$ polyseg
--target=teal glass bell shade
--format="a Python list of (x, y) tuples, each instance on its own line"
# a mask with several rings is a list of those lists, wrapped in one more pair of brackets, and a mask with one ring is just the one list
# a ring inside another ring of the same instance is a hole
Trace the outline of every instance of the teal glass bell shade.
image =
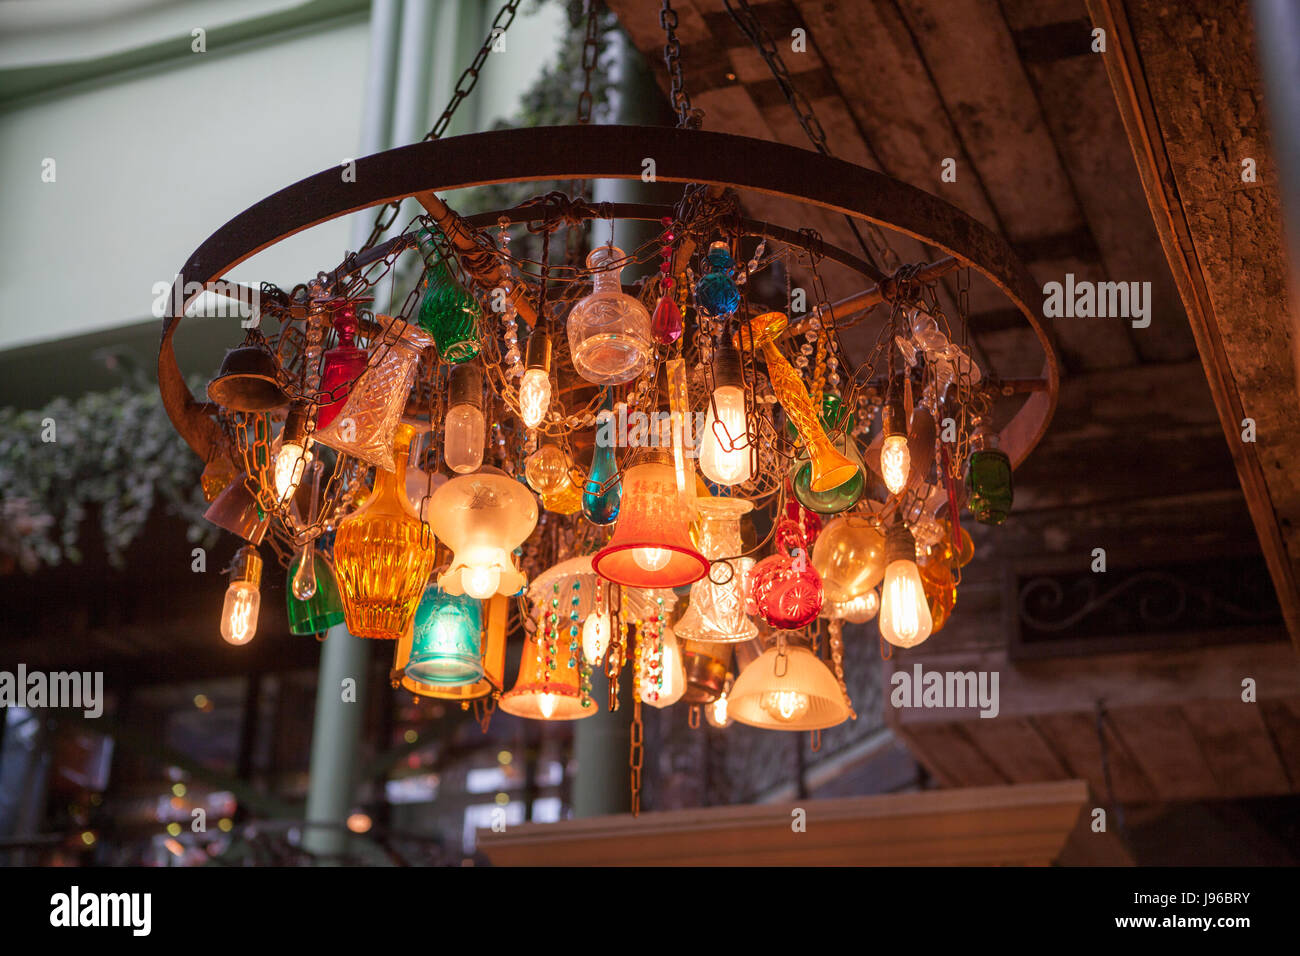
[(622, 491), (621, 482), (613, 480), (618, 472), (615, 450), (615, 432), (613, 414), (611, 407), (612, 397), (608, 393), (602, 409), (597, 419), (597, 429), (591, 467), (583, 487), (582, 510), (585, 517), (594, 524), (603, 525), (611, 524), (618, 518)]
[(430, 251), (426, 290), (419, 309), (418, 320), (421, 327), (432, 335), (437, 352), (445, 363), (458, 364), (471, 360), (479, 354), (478, 325), (481, 311), (474, 297), (463, 287), (446, 262), (436, 251)]
[[(344, 623), (345, 616), (332, 563), (328, 557), (314, 547), (307, 552), (313, 557), (316, 587), (311, 597), (305, 600), (299, 599), (294, 595), (292, 586), (286, 586), (287, 604), (287, 616), (291, 633), (297, 635), (312, 635), (322, 633), (336, 625)], [(298, 552), (291, 561), (288, 570), (287, 581), (292, 582), (303, 557), (303, 552)]]
[[(861, 499), (865, 488), (867, 472), (852, 433), (856, 420), (836, 394), (826, 393), (823, 397), (820, 421), (828, 435), (833, 435), (843, 422), (840, 436), (832, 438), (833, 446), (859, 468), (853, 477), (840, 485), (821, 492), (811, 490), (812, 466), (807, 457), (801, 456), (791, 468), (791, 479), (795, 498), (807, 509), (822, 514), (836, 514), (849, 509)], [(787, 424), (787, 429), (794, 440), (793, 428)]]
[(465, 595), (449, 595), (432, 582), (425, 590), (415, 616), (411, 654), (403, 673), (416, 682), (441, 686), (459, 686), (476, 683), (484, 674), (481, 639), (482, 629), (482, 607), (480, 601)]

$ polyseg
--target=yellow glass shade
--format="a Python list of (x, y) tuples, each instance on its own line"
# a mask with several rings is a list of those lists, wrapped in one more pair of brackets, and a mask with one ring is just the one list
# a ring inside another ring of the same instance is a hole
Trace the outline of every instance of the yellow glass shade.
[(812, 564), (821, 576), (827, 599), (837, 603), (847, 602), (873, 588), (883, 580), (885, 569), (885, 535), (864, 518), (856, 515), (844, 515), (829, 521), (818, 535), (812, 552)]
[(421, 543), (422, 524), (405, 495), (405, 469), (414, 428), (403, 423), (396, 428), (393, 453), (394, 472), (376, 468), (374, 488), (363, 506), (338, 523), (333, 555), (348, 631), (357, 637), (398, 640), (408, 629), (435, 563), (435, 551), (431, 539), (424, 548)]
[(539, 622), (538, 629), (525, 641), (517, 680), (513, 688), (500, 697), (500, 709), (515, 716), (539, 720), (573, 720), (593, 716), (598, 710), (595, 700), (582, 694), (579, 662), (581, 649), (571, 658), (567, 630), (548, 642), (543, 624)]
[(848, 719), (850, 711), (833, 673), (812, 651), (801, 645), (787, 644), (784, 665), (778, 661), (778, 647), (771, 647), (742, 670), (728, 696), (727, 715), (736, 722), (767, 729), (806, 731), (832, 727)]
[(451, 478), (435, 492), (430, 501), (431, 526), (435, 534), (454, 551), (450, 568), (438, 577), (439, 587), (453, 595), (466, 594), (484, 600), (492, 594), (513, 595), (526, 584), (526, 576), (515, 567), (511, 554), (534, 530), (538, 516), (537, 502), (525, 486), (495, 468), (485, 467), (474, 473)]

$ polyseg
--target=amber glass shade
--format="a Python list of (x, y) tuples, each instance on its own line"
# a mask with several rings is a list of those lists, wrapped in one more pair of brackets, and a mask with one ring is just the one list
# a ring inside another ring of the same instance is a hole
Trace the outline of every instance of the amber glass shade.
[(581, 650), (571, 650), (568, 631), (558, 631), (542, 622), (535, 633), (526, 639), (522, 653), (518, 677), (513, 688), (500, 697), (500, 709), (515, 716), (541, 720), (574, 720), (594, 715), (598, 709), (595, 700), (583, 692), (580, 666)]
[(397, 471), (376, 470), (374, 488), (363, 506), (339, 522), (334, 543), (334, 563), (342, 595), (348, 630), (357, 637), (398, 640), (408, 628), (436, 561), (433, 541), (421, 542), (423, 526), (405, 495), (406, 462), (414, 429), (402, 423), (396, 429), (392, 455)]
[(690, 538), (689, 517), (682, 509), (678, 493), (676, 472), (670, 456), (661, 449), (646, 452), (640, 462), (627, 470), (622, 481), (622, 501), (614, 534), (609, 544), (593, 557), (593, 567), (600, 576), (616, 583), (639, 588), (672, 588), (692, 583), (703, 577), (708, 569), (708, 562), (696, 549)]
[(742, 670), (728, 697), (728, 715), (737, 722), (767, 729), (806, 731), (832, 727), (849, 718), (849, 707), (833, 673), (812, 651), (802, 645), (786, 645), (784, 662), (779, 661), (779, 647), (771, 647)]
[(932, 619), (931, 635), (938, 632), (947, 622), (955, 605), (957, 594), (957, 590), (953, 572), (950, 565), (946, 561), (934, 560), (919, 567), (923, 588)]
[(883, 579), (885, 571), (884, 557), (885, 541), (884, 534), (864, 518), (856, 515), (846, 515), (831, 520), (818, 535), (812, 551), (812, 563), (822, 578), (827, 598), (838, 603), (846, 602), (879, 584)]

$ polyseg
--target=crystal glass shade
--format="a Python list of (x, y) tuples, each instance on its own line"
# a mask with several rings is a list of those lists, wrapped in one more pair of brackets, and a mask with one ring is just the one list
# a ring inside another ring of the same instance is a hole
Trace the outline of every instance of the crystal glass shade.
[[(688, 607), (675, 627), (676, 632), (685, 639), (705, 643), (731, 643), (750, 640), (758, 635), (757, 624), (745, 614), (745, 593), (748, 575), (754, 564), (754, 558), (740, 557), (714, 566), (709, 574), (692, 584)], [(743, 550), (740, 523), (742, 516), (752, 510), (754, 504), (744, 499), (702, 497), (696, 500), (699, 517), (698, 543), (702, 554), (711, 561), (738, 554)]]

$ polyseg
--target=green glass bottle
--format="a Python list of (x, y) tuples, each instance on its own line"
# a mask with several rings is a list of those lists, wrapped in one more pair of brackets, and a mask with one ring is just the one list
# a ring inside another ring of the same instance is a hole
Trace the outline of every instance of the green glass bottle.
[[(827, 434), (833, 436), (842, 423), (842, 434), (831, 439), (837, 450), (859, 467), (852, 478), (838, 486), (821, 492), (812, 492), (811, 487), (812, 465), (804, 455), (797, 459), (791, 469), (791, 476), (795, 498), (807, 509), (822, 514), (836, 514), (851, 508), (863, 495), (866, 471), (852, 433), (857, 419), (843, 404), (840, 397), (830, 392), (823, 395), (820, 421)], [(787, 422), (787, 431), (794, 437), (793, 426)]]
[(1013, 500), (1013, 483), (1011, 462), (1006, 453), (997, 447), (997, 434), (982, 420), (977, 420), (971, 438), (971, 447), (965, 479), (968, 509), (977, 522), (990, 525), (1001, 525), (1009, 515)]
[(461, 284), (446, 261), (437, 253), (436, 248), (429, 252), (426, 290), (420, 306), (418, 318), (419, 325), (433, 336), (438, 353), (445, 363), (458, 364), (471, 360), (479, 354), (478, 328), (481, 311), (475, 299)]
[[(313, 555), (316, 585), (313, 595), (305, 601), (297, 598), (292, 587), (286, 587), (288, 620), (291, 633), (298, 635), (308, 635), (326, 632), (331, 627), (344, 622), (345, 616), (332, 564), (327, 556), (315, 549), (308, 549), (307, 553)], [(287, 580), (292, 581), (304, 552), (299, 552), (290, 563)]]

